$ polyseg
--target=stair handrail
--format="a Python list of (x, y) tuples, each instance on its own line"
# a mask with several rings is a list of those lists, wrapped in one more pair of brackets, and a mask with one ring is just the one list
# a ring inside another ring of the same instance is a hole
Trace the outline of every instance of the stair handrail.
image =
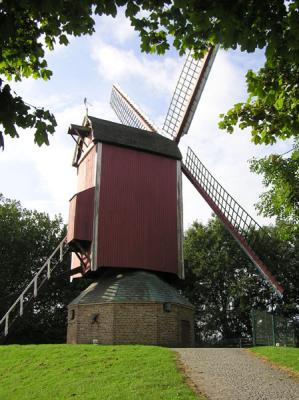
[(24, 302), (24, 297), (29, 290), (33, 287), (33, 296), (36, 297), (39, 288), (38, 283), (38, 278), (43, 271), (47, 268), (47, 275), (46, 280), (50, 279), (52, 272), (58, 263), (54, 264), (51, 270), (51, 261), (54, 256), (59, 252), (59, 262), (62, 262), (63, 258), (67, 251), (67, 249), (63, 250), (66, 245), (66, 241), (67, 237), (65, 236), (59, 244), (51, 254), (42, 266), (37, 272), (29, 283), (5, 314), (0, 321), (0, 327), (5, 321), (4, 334), (7, 337), (9, 326), (9, 317), (12, 311), (19, 305), (19, 316), (23, 316)]

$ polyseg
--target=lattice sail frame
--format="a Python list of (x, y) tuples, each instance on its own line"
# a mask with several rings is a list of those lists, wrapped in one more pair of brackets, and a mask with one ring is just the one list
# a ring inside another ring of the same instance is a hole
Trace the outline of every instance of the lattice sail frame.
[[(188, 148), (186, 163), (182, 165), (182, 171), (206, 201), (225, 226), (232, 236), (257, 268), (264, 278), (274, 290), (280, 298), (282, 297), (284, 289), (280, 285), (264, 263), (258, 256), (248, 242), (246, 236), (246, 229), (261, 229), (260, 225), (233, 199), (203, 165), (192, 150)], [(113, 107), (121, 122), (127, 125), (147, 130), (154, 133), (159, 133), (157, 129), (142, 112), (120, 89), (113, 86), (115, 93), (113, 97), (118, 95), (120, 104), (119, 108)], [(184, 108), (186, 114), (180, 123), (180, 131), (176, 134), (171, 135), (173, 139), (178, 143), (184, 130), (190, 126), (199, 98), (195, 88), (194, 90), (193, 100), (189, 101), (189, 105)], [(202, 90), (203, 86), (197, 85), (197, 90)], [(121, 114), (124, 110), (125, 115)], [(116, 100), (113, 100), (114, 105)], [(213, 57), (215, 58), (216, 52)]]
[(284, 291), (282, 287), (271, 273), (265, 264), (258, 255), (254, 252), (254, 241), (251, 241), (249, 236), (250, 232), (257, 230), (264, 233), (264, 237), (269, 240), (271, 238), (265, 233), (263, 229), (227, 191), (223, 187), (213, 176), (202, 163), (191, 149), (188, 147), (185, 163), (181, 166), (185, 175), (209, 205), (228, 230), (233, 237), (251, 260), (263, 276), (271, 285), (277, 294), (281, 297)]
[(132, 126), (137, 128), (154, 132), (158, 132), (158, 128), (154, 124), (136, 104), (130, 99), (128, 95), (123, 92), (120, 87), (114, 84), (112, 89), (110, 103), (117, 116), (121, 122), (125, 125)]
[(193, 58), (192, 52), (189, 53), (185, 62), (170, 104), (162, 129), (163, 132), (169, 135), (178, 143), (183, 135), (187, 134), (207, 80), (212, 66), (218, 50), (218, 46), (211, 48), (205, 56), (201, 59), (197, 59)]

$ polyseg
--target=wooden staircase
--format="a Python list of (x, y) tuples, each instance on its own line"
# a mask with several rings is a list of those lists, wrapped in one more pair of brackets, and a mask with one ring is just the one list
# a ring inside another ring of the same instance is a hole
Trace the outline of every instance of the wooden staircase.
[(38, 292), (45, 282), (51, 278), (51, 275), (54, 269), (62, 262), (65, 255), (68, 251), (68, 246), (66, 240), (66, 236), (59, 244), (53, 252), (35, 275), (31, 281), (12, 305), (5, 314), (0, 321), (0, 336), (7, 336), (11, 325), (17, 318), (23, 315), (24, 308), (31, 300), (37, 296)]

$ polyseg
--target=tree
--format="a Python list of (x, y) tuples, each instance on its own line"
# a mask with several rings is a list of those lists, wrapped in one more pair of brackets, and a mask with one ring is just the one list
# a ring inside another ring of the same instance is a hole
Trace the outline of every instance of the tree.
[(3, 78), (0, 82), (0, 122), (3, 126), (4, 133), (14, 137), (18, 136), (16, 127), (35, 128), (35, 141), (40, 145), (48, 142), (48, 134), (54, 133), (56, 122), (54, 116), (42, 108), (34, 109), (11, 91), (10, 86), (2, 80), (19, 80), (29, 77), (49, 79), (52, 73), (47, 67), (44, 48), (52, 50), (57, 42), (68, 45), (68, 34), (77, 36), (94, 33), (94, 15), (116, 15), (119, 7), (124, 6), (126, 15), (140, 35), (142, 51), (163, 54), (169, 47), (169, 39), (173, 37), (173, 44), (181, 54), (191, 48), (197, 56), (202, 55), (211, 45), (220, 44), (224, 49), (240, 47), (242, 51), (252, 52), (257, 48), (265, 48), (266, 64), (258, 73), (248, 72), (247, 76), (249, 97), (248, 102), (237, 105), (223, 119), (220, 126), (231, 131), (239, 121), (242, 128), (249, 126), (253, 129), (253, 138), (256, 143), (271, 143), (277, 139), (298, 135), (298, 86), (297, 82), (299, 53), (297, 41), (299, 30), (298, 0), (270, 0), (264, 1), (252, 0), (228, 1), (216, 0), (211, 1), (199, 0), (167, 0), (158, 2), (151, 0), (87, 0), (83, 2), (79, 0), (65, 0), (57, 2), (25, 0), (3, 0), (0, 4), (0, 45), (3, 50), (0, 56), (0, 74)]
[[(17, 127), (24, 128), (31, 128), (35, 129), (34, 140), (39, 145), (48, 144), (48, 134), (53, 134), (56, 124), (55, 116), (42, 108), (37, 108), (25, 103), (21, 98), (11, 91), (10, 87), (3, 79), (19, 81), (24, 78), (32, 77), (46, 80), (50, 79), (52, 73), (47, 67), (47, 63), (45, 59), (45, 47), (53, 51), (56, 41), (67, 46), (68, 42), (67, 35), (79, 36), (83, 34), (92, 34), (94, 30), (93, 12), (97, 14), (116, 15), (116, 6), (114, 1), (95, 1), (65, 0), (57, 2), (42, 1), (38, 2), (25, 0), (2, 0), (0, 4), (0, 46), (2, 50), (0, 57), (0, 76), (4, 77), (0, 82), (0, 123), (3, 127), (4, 133), (13, 137), (18, 137)], [(116, 1), (117, 5), (121, 5), (124, 1)]]
[(230, 133), (234, 132), (234, 128), (237, 124), (241, 129), (250, 128), (251, 130), (252, 141), (256, 144), (273, 144), (279, 139), (298, 138), (299, 134), (299, 88), (298, 84), (299, 66), (299, 59), (289, 60), (283, 55), (276, 54), (274, 60), (268, 57), (264, 67), (260, 69), (257, 73), (249, 70), (246, 76), (247, 82), (247, 89), (249, 96), (246, 102), (236, 104), (233, 108), (228, 111), (226, 115), (221, 114), (222, 119), (219, 123), (219, 127), (226, 130)]
[(274, 154), (264, 158), (251, 160), (251, 171), (263, 176), (263, 183), (265, 187), (269, 189), (260, 196), (260, 200), (257, 206), (260, 213), (267, 217), (275, 217), (279, 226), (279, 232), (282, 238), (290, 240), (293, 236), (298, 238), (299, 234), (299, 143), (297, 139), (296, 144), (290, 156)]
[(215, 342), (250, 335), (251, 330), (250, 323), (250, 310), (254, 307), (267, 307), (270, 303), (271, 295), (268, 287), (260, 278), (251, 263), (217, 218), (213, 218), (205, 225), (196, 222), (186, 231), (184, 247), (185, 256), (187, 260), (186, 273), (186, 280), (184, 292), (196, 308), (197, 335), (200, 342)]
[[(1, 256), (0, 279), (0, 314), (1, 318), (27, 285), (65, 235), (65, 228), (60, 217), (56, 217), (51, 220), (47, 214), (24, 209), (18, 201), (6, 199), (1, 194), (0, 199), (0, 252)], [(38, 296), (32, 304), (25, 309), (25, 314), (14, 325), (8, 338), (8, 342), (27, 343), (42, 343), (61, 342), (65, 341), (66, 329), (66, 305), (78, 294), (84, 283), (77, 282), (71, 285), (69, 281), (69, 262), (65, 261), (53, 274), (52, 279), (40, 291)]]
[(268, 262), (274, 275), (278, 277), (285, 289), (285, 295), (283, 300), (278, 300), (271, 290), (256, 270), (253, 264), (243, 252), (218, 219), (214, 217), (205, 225), (196, 222), (186, 231), (184, 245), (186, 262), (186, 278), (183, 289), (184, 293), (196, 307), (195, 313), (197, 336), (198, 341), (204, 343), (212, 343), (223, 340), (251, 336), (251, 328), (250, 313), (252, 309), (261, 309), (273, 310), (291, 318), (298, 315), (299, 293), (299, 274), (297, 269), (298, 261), (298, 241), (291, 246), (276, 235), (277, 228), (267, 228), (273, 235), (271, 241), (263, 241), (259, 232), (251, 232), (256, 235), (259, 246), (258, 251), (268, 254)]

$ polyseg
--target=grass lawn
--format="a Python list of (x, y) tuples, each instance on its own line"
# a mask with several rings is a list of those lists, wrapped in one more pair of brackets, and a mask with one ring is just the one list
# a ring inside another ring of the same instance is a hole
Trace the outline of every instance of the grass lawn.
[(295, 373), (299, 375), (299, 348), (283, 347), (260, 346), (262, 347), (256, 347), (249, 349), (254, 353), (265, 358), (271, 362), (281, 367), (286, 368)]
[(180, 399), (189, 400), (198, 398), (185, 382), (183, 377), (177, 370), (175, 353), (168, 349), (150, 346), (108, 346), (86, 345), (29, 345), (25, 346), (12, 345), (8, 346), (0, 346), (0, 400), (44, 400), (78, 399), (133, 400)]

